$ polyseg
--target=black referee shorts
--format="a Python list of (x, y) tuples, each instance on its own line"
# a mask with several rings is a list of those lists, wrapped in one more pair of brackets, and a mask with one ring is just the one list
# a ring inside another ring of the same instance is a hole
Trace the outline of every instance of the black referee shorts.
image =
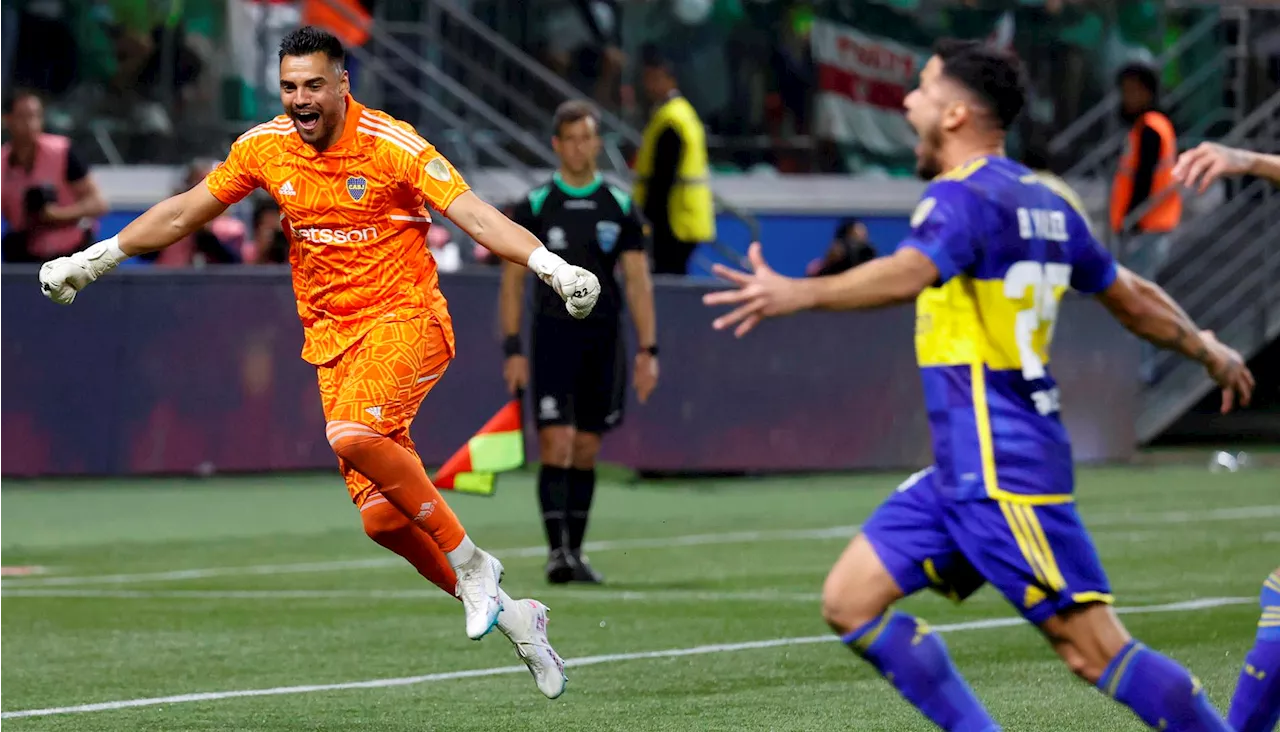
[(531, 337), (531, 382), (535, 418), (538, 428), (550, 426), (574, 426), (578, 431), (602, 434), (619, 425), (622, 421), (627, 383), (626, 354), (618, 319), (586, 320), (581, 321), (551, 317), (535, 317)]

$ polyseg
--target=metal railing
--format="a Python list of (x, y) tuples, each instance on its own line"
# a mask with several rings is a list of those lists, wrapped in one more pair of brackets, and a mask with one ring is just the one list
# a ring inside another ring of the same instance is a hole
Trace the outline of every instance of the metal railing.
[[(1171, 235), (1178, 252), (1168, 265), (1165, 288), (1201, 327), (1214, 330), (1218, 337), (1249, 358), (1280, 335), (1280, 190), (1270, 180), (1230, 181), (1224, 184), (1234, 190), (1225, 203), (1209, 213), (1186, 223)], [(1145, 367), (1153, 377), (1144, 394), (1137, 430), (1140, 441), (1151, 441), (1214, 387), (1202, 367), (1168, 352), (1156, 352), (1146, 359)], [(1270, 98), (1224, 138), (1223, 143), (1272, 152), (1280, 149), (1280, 92)], [(1140, 209), (1129, 218), (1138, 218), (1146, 212)]]
[[(557, 104), (569, 99), (584, 98), (583, 94), (568, 82), (551, 71), (463, 8), (454, 0), (434, 0), (431, 4), (450, 24), (448, 35), (430, 24), (418, 31), (430, 33), (434, 40), (463, 52), (459, 61), (474, 69), (484, 64), (499, 78), (507, 81), (504, 90), (508, 95), (532, 97), (538, 95), (553, 102), (549, 108), (543, 107), (541, 123), (545, 125)], [(602, 130), (605, 135), (615, 137), (630, 145), (639, 145), (642, 137), (638, 130), (607, 109), (600, 109)]]
[[(374, 23), (370, 29), (374, 41), (393, 54), (397, 62), (424, 75), (451, 95), (450, 101), (461, 106), (454, 113), (474, 134), (484, 134), (490, 126), (498, 128), (506, 140), (518, 142), (522, 159), (532, 157), (540, 164), (552, 168), (558, 163), (550, 146), (551, 122), (556, 106), (570, 99), (586, 99), (584, 94), (533, 59), (452, 0), (432, 0), (426, 7), (432, 20), (420, 23)], [(634, 180), (625, 151), (640, 146), (641, 133), (608, 109), (600, 109), (605, 171), (628, 183)], [(717, 211), (743, 222), (754, 240), (759, 238), (760, 227), (757, 219), (718, 196), (713, 196)], [(719, 241), (711, 245), (730, 261), (741, 261), (741, 253)], [(434, 61), (408, 50), (419, 43), (430, 49)], [(444, 84), (439, 75), (448, 75), (451, 84)]]
[[(1212, 59), (1199, 64), (1177, 85), (1161, 94), (1160, 105), (1179, 130), (1180, 140), (1185, 143), (1197, 142), (1212, 134), (1214, 125), (1233, 126), (1241, 121), (1246, 90), (1243, 66), (1248, 58), (1248, 10), (1235, 6), (1221, 8), (1197, 22), (1172, 45), (1153, 60), (1151, 65), (1159, 77), (1173, 64), (1190, 64), (1190, 56), (1197, 46), (1215, 35), (1224, 35), (1224, 45)], [(1128, 130), (1121, 129), (1119, 122), (1120, 94), (1113, 90), (1102, 100), (1052, 139), (1049, 144), (1050, 154), (1057, 156), (1085, 149), (1084, 155), (1063, 174), (1065, 178), (1110, 177), (1116, 161), (1122, 152)], [(1234, 105), (1228, 105), (1223, 98), (1211, 110), (1198, 107), (1201, 95), (1224, 96), (1223, 76), (1231, 76), (1228, 80), (1234, 97)], [(1235, 43), (1226, 46), (1223, 26), (1232, 23), (1238, 24)]]
[[(1109, 126), (1104, 132), (1109, 135), (1119, 130), (1115, 122), (1117, 117), (1120, 101), (1119, 92), (1113, 90), (1100, 101), (1057, 134), (1049, 143), (1049, 152), (1054, 155), (1062, 154), (1074, 148), (1087, 135), (1103, 124)], [(1156, 57), (1151, 66), (1161, 73), (1168, 65), (1181, 58), (1189, 49), (1217, 30), (1219, 19), (1211, 16), (1203, 19), (1190, 29), (1176, 42)]]
[[(327, 6), (367, 30), (373, 46), (386, 55), (365, 50), (353, 51), (353, 56), (369, 64), (382, 81), (394, 87), (431, 119), (445, 121), (449, 128), (439, 130), (444, 136), (482, 148), (504, 165), (527, 175), (534, 165), (555, 165), (556, 158), (549, 146), (499, 112), (436, 64), (413, 50), (376, 22), (367, 22), (346, 7), (332, 0), (323, 0)], [(437, 97), (428, 96), (410, 80), (389, 65), (391, 60), (399, 62), (429, 81)], [(475, 123), (484, 121), (485, 136)], [(496, 153), (498, 147), (505, 148), (506, 154)]]

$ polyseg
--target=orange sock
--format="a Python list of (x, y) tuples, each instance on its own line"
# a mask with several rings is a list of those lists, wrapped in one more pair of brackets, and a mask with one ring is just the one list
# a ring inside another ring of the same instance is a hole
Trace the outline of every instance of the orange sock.
[(424, 577), (450, 595), (454, 595), (456, 584), (456, 575), (445, 555), (429, 536), (416, 526), (386, 499), (375, 495), (360, 508), (365, 533), (377, 543), (407, 560)]
[(336, 454), (377, 486), (384, 497), (405, 516), (427, 533), (442, 552), (452, 552), (462, 544), (467, 532), (429, 479), (422, 464), (415, 455), (391, 439), (377, 433), (367, 426), (353, 422), (330, 422), (327, 428), (329, 440)]

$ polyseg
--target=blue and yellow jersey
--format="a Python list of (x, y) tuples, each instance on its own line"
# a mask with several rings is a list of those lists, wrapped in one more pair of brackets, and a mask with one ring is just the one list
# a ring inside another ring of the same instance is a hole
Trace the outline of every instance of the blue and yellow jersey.
[(915, 341), (941, 489), (961, 500), (983, 498), (1038, 504), (1070, 502), (1074, 484), (1069, 440), (1059, 416), (1059, 392), (1049, 369), (1049, 353), (1060, 302), (1067, 288), (1094, 294), (1109, 288), (1116, 276), (1116, 263), (1091, 234), (1083, 216), (1028, 169), (1006, 158), (993, 156), (977, 159), (933, 180), (911, 218), (912, 234), (899, 246), (917, 248), (934, 262), (940, 274), (937, 282), (918, 297)]

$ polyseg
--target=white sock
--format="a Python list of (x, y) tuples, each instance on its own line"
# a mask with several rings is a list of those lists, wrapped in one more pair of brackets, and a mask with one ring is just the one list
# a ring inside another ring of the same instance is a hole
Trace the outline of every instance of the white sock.
[(513, 632), (524, 633), (527, 629), (526, 607), (523, 602), (512, 598), (499, 586), (499, 596), (504, 608), (498, 618), (497, 625), (500, 630), (510, 638)]
[(460, 544), (453, 550), (445, 554), (452, 567), (456, 570), (471, 561), (477, 551), (477, 547), (467, 535), (464, 536)]

